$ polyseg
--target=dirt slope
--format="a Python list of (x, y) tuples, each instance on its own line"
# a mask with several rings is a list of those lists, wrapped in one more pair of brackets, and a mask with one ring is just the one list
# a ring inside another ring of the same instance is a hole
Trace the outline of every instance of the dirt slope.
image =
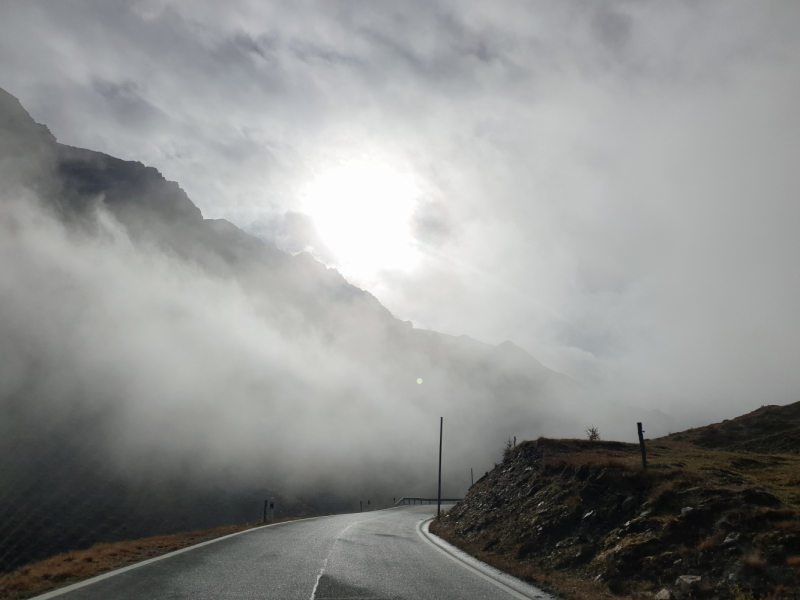
[[(800, 598), (800, 457), (791, 433), (800, 405), (766, 407), (737, 419), (647, 442), (650, 470), (642, 471), (638, 444), (542, 439), (522, 443), (508, 453), (501, 464), (475, 483), (464, 500), (430, 530), (479, 558), (549, 589), (564, 598), (644, 597), (673, 598)], [(745, 452), (744, 448), (770, 448), (770, 453)]]

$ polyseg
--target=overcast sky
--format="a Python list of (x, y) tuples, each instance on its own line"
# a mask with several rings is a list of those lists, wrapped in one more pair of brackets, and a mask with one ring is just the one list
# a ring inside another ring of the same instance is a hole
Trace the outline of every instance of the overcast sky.
[(768, 403), (782, 404), (800, 400), (800, 234), (800, 4), (785, 2), (360, 2), (7, 2), (0, 5), (0, 86), (17, 96), (37, 121), (47, 124), (61, 142), (152, 165), (184, 188), (206, 217), (223, 218), (292, 252), (308, 250), (378, 297), (396, 316), (421, 327), (495, 343), (510, 339), (550, 367), (573, 376), (602, 395), (630, 403), (722, 419)]

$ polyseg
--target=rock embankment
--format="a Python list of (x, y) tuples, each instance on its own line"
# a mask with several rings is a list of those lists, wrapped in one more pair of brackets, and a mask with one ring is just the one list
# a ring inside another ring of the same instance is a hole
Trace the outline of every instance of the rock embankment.
[[(473, 485), (467, 496), (430, 530), (479, 558), (541, 585), (565, 598), (595, 598), (617, 596), (636, 598), (800, 598), (800, 513), (793, 497), (784, 493), (785, 489), (750, 473), (744, 475), (731, 467), (743, 458), (718, 452), (687, 456), (687, 450), (663, 445), (655, 453), (660, 459), (687, 466), (682, 468), (660, 463), (645, 472), (637, 462), (638, 446), (613, 442), (541, 439), (521, 444), (506, 454), (505, 460)], [(776, 472), (793, 466), (785, 463), (792, 459), (773, 456)]]

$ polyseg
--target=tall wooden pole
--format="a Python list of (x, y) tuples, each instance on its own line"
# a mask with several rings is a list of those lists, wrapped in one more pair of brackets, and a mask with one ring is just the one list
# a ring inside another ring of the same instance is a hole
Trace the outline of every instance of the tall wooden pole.
[(438, 489), (437, 516), (437, 518), (440, 518), (441, 508), (441, 471), (442, 449), (443, 420), (443, 417), (440, 417), (440, 434), (439, 457), (439, 466)]
[(642, 428), (642, 422), (637, 423), (638, 435), (640, 444), (640, 448), (642, 457), (642, 461), (643, 469), (646, 470), (647, 468), (646, 452), (644, 439), (643, 435), (644, 431)]
[(471, 485), (474, 485), (474, 481), (473, 468), (470, 469), (471, 473)]

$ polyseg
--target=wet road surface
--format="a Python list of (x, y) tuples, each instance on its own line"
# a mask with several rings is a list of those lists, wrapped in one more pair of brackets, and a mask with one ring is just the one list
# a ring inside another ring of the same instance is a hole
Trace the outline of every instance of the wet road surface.
[(435, 506), (407, 506), (400, 508), (287, 522), (250, 531), (159, 559), (79, 588), (44, 594), (40, 599), (57, 597), (61, 600), (167, 599), (325, 600), (329, 599), (390, 600), (486, 600), (518, 598), (552, 598), (505, 575), (505, 587), (479, 571), (482, 564), (463, 555), (460, 561), (426, 539), (421, 523), (435, 514)]

